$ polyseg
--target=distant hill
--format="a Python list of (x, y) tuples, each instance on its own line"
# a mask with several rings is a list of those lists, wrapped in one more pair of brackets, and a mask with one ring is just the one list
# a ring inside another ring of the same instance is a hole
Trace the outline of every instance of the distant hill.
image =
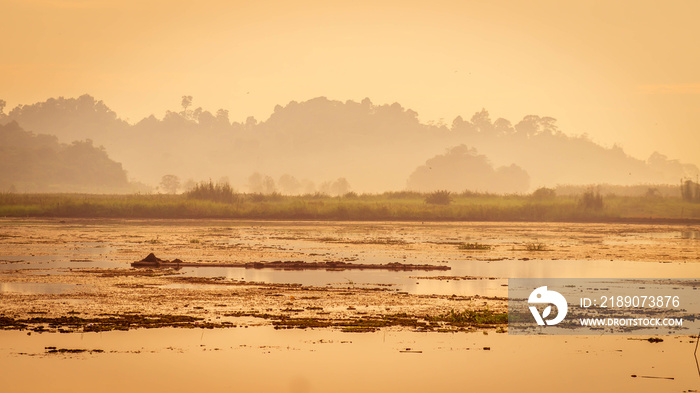
[[(182, 108), (165, 113), (161, 118), (150, 116), (134, 124), (123, 121), (101, 101), (86, 95), (77, 98), (59, 98), (14, 108), (6, 115), (0, 114), (0, 123), (14, 121), (35, 132), (56, 135), (63, 144), (78, 139), (90, 139), (105, 147), (112, 158), (123, 164), (133, 178), (156, 186), (165, 174), (175, 174), (184, 181), (228, 178), (237, 190), (249, 190), (249, 178), (254, 172), (268, 177), (279, 185), (281, 180), (305, 183), (304, 190), (319, 189), (321, 183), (344, 177), (354, 192), (375, 192), (406, 189), (416, 183), (410, 179), (427, 162), (458, 146), (476, 150), (489, 164), (480, 168), (502, 173), (504, 181), (492, 190), (500, 192), (523, 192), (544, 186), (553, 187), (559, 184), (677, 184), (681, 177), (696, 177), (700, 172), (695, 165), (682, 163), (656, 152), (646, 160), (630, 157), (620, 147), (605, 148), (582, 136), (570, 136), (558, 129), (554, 118), (529, 115), (514, 124), (503, 118), (492, 120), (486, 109), (476, 112), (468, 121), (458, 116), (450, 125), (419, 122), (417, 113), (398, 104), (376, 105), (369, 100), (340, 102), (322, 97), (275, 107), (269, 118), (261, 122), (251, 117), (243, 122), (231, 122), (226, 110), (210, 111), (192, 107), (192, 97), (183, 97)], [(476, 191), (485, 186), (456, 177), (449, 185)]]
[(89, 192), (93, 193), (108, 192), (127, 192), (133, 189), (127, 180), (127, 174), (120, 164), (110, 159), (104, 149), (93, 146), (92, 140), (76, 141), (70, 144), (60, 144), (56, 136), (36, 135), (21, 128), (17, 122), (11, 122), (0, 127), (0, 191), (37, 192)]
[(427, 160), (425, 164), (417, 168), (408, 179), (407, 186), (409, 190), (426, 192), (438, 190), (445, 190), (455, 192), (461, 192), (465, 190), (493, 193), (525, 193), (529, 190), (530, 177), (523, 169), (514, 164), (507, 167), (494, 168), (486, 156), (478, 154), (475, 149), (461, 145), (448, 150), (445, 154)]

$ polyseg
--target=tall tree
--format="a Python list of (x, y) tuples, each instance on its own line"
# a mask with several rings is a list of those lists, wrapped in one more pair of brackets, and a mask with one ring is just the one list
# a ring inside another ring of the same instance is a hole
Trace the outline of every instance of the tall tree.
[(160, 183), (160, 188), (169, 194), (176, 194), (180, 187), (180, 180), (178, 176), (170, 174), (163, 176)]

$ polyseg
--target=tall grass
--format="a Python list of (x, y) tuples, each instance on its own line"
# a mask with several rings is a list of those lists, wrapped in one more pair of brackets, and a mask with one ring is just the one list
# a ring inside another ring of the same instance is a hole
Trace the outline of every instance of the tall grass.
[(447, 205), (430, 204), (425, 201), (427, 194), (413, 193), (368, 194), (333, 197), (320, 194), (300, 196), (237, 194), (207, 183), (204, 191), (197, 198), (190, 194), (178, 195), (99, 195), (77, 194), (0, 194), (0, 217), (81, 217), (114, 218), (215, 218), (315, 220), (397, 220), (420, 221), (531, 221), (535, 222), (564, 221), (579, 222), (614, 221), (622, 219), (644, 220), (653, 219), (700, 219), (700, 204), (685, 202), (679, 198), (658, 198), (605, 196), (605, 206), (596, 209), (586, 208), (577, 197), (557, 196), (543, 200), (529, 196), (513, 195), (451, 194), (451, 203)]
[(579, 199), (579, 204), (582, 208), (587, 209), (599, 210), (603, 208), (603, 198), (598, 191), (589, 190), (582, 195), (580, 201)]
[(425, 202), (430, 204), (441, 205), (449, 205), (452, 201), (451, 192), (444, 190), (439, 190), (428, 194), (425, 198)]
[(195, 185), (195, 187), (185, 193), (186, 197), (191, 199), (204, 200), (225, 203), (234, 203), (239, 201), (239, 196), (228, 183), (220, 183), (214, 184), (210, 179), (209, 182), (202, 182)]

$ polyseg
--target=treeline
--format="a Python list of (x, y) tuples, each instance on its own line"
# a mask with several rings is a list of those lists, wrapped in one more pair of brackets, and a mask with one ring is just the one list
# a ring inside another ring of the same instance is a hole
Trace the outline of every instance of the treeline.
[[(266, 195), (274, 194), (295, 195), (313, 194), (317, 193), (332, 196), (344, 195), (352, 190), (348, 180), (342, 177), (335, 180), (324, 181), (317, 185), (312, 181), (308, 179), (299, 180), (294, 176), (287, 174), (282, 175), (277, 181), (270, 176), (255, 172), (248, 177), (247, 183), (244, 187), (251, 193)], [(162, 177), (159, 186), (155, 190), (161, 193), (176, 194), (182, 191), (186, 193), (193, 191), (199, 192), (205, 190), (211, 191), (222, 189), (235, 189), (230, 185), (228, 177), (220, 178), (215, 184), (212, 180), (197, 182), (191, 178), (183, 181), (176, 175), (169, 174)]]
[(55, 136), (43, 135), (36, 135), (23, 129), (15, 122), (0, 126), (0, 190), (8, 192), (58, 192), (73, 191), (110, 193), (119, 192), (133, 192), (139, 188), (128, 182), (126, 173), (121, 164), (110, 159), (103, 148), (94, 146), (92, 140), (76, 141), (69, 144), (61, 144)]
[[(15, 121), (30, 131), (55, 135), (64, 143), (88, 139), (106, 148), (112, 158), (129, 170), (130, 176), (155, 186), (168, 173), (183, 179), (200, 180), (203, 173), (219, 178), (227, 177), (236, 188), (250, 192), (249, 175), (257, 172), (274, 179), (279, 190), (283, 188), (281, 177), (287, 174), (314, 182), (317, 192), (323, 182), (345, 178), (355, 192), (377, 192), (410, 188), (422, 191), (441, 189), (461, 190), (466, 187), (474, 191), (507, 193), (528, 191), (541, 186), (553, 187), (558, 184), (675, 184), (683, 177), (695, 178), (700, 172), (695, 165), (683, 163), (656, 152), (644, 160), (631, 157), (618, 146), (606, 147), (597, 144), (584, 135), (568, 135), (558, 129), (555, 118), (531, 115), (513, 122), (503, 118), (492, 118), (488, 111), (480, 110), (470, 117), (458, 117), (448, 123), (420, 122), (417, 113), (396, 103), (379, 105), (368, 100), (340, 102), (322, 97), (276, 106), (268, 119), (249, 118), (233, 122), (225, 109), (210, 111), (196, 106), (192, 97), (184, 96), (178, 109), (130, 123), (123, 120), (104, 103), (88, 95), (76, 98), (54, 98), (35, 104), (18, 106), (7, 113), (0, 111), (0, 123)], [(455, 171), (452, 161), (461, 168)]]

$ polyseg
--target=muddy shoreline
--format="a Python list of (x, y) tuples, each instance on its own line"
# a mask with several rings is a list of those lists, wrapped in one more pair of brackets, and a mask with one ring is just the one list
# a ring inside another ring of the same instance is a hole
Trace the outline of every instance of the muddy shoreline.
[(165, 268), (202, 267), (237, 268), (253, 269), (304, 270), (327, 270), (332, 271), (355, 270), (377, 270), (406, 271), (421, 270), (425, 271), (438, 270), (442, 271), (451, 269), (449, 266), (409, 264), (396, 262), (384, 264), (367, 264), (338, 261), (313, 262), (297, 261), (285, 261), (234, 263), (223, 263), (219, 262), (203, 263), (199, 263), (185, 262), (179, 259), (171, 261), (158, 258), (152, 253), (145, 258), (139, 261), (132, 262), (131, 266), (137, 268)]
[[(84, 332), (166, 327), (199, 328), (226, 328), (265, 325), (277, 328), (318, 328), (354, 332), (368, 332), (387, 328), (417, 331), (505, 330), (507, 278), (530, 275), (611, 277), (611, 272), (624, 277), (695, 277), (700, 256), (699, 226), (499, 223), (480, 223), (300, 222), (212, 220), (207, 221), (73, 220), (0, 219), (0, 328), (33, 332)], [(146, 250), (168, 259), (180, 258), (202, 267), (130, 268), (131, 263), (144, 257)], [(257, 263), (276, 265), (276, 261), (300, 261), (306, 266), (327, 266), (334, 261), (363, 266), (365, 270), (307, 269), (255, 269)], [(459, 249), (462, 243), (488, 244), (488, 249), (474, 250)], [(425, 266), (430, 268), (419, 275), (403, 269), (407, 266)], [(528, 245), (543, 244), (541, 250)]]
[[(276, 328), (333, 328), (348, 332), (369, 332), (385, 327), (397, 327), (420, 331), (466, 331), (483, 328), (504, 330), (507, 319), (505, 307), (506, 299), (475, 296), (428, 296), (412, 295), (387, 288), (327, 287), (312, 287), (295, 284), (275, 284), (232, 280), (221, 278), (181, 277), (176, 270), (150, 269), (87, 269), (72, 273), (73, 282), (82, 282), (87, 278), (99, 278), (103, 287), (84, 292), (55, 295), (0, 294), (6, 301), (0, 313), (0, 329), (36, 332), (93, 332), (167, 327), (190, 328), (228, 328), (271, 323)], [(471, 313), (462, 318), (449, 317), (456, 310)], [(185, 288), (169, 288), (168, 285), (191, 285)]]

